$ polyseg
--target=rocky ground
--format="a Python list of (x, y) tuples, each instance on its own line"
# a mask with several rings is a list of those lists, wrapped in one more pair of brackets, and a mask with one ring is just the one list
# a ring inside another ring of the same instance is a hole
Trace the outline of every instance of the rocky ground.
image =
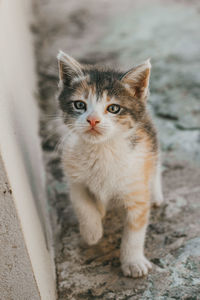
[[(85, 0), (59, 0), (36, 0), (34, 5), (36, 20), (32, 26), (36, 42), (37, 67), (39, 79), (39, 100), (41, 111), (41, 133), (47, 176), (47, 186), (49, 198), (49, 205), (55, 237), (55, 257), (57, 272), (58, 300), (75, 299), (163, 299), (200, 299), (200, 149), (200, 40), (199, 34), (200, 22), (200, 3), (196, 1), (161, 1), (103, 0), (99, 1)], [(83, 62), (98, 63), (117, 66), (125, 70), (149, 57), (152, 57), (151, 95), (149, 101), (149, 108), (158, 127), (163, 155), (163, 181), (165, 201), (161, 208), (152, 210), (146, 243), (146, 254), (153, 264), (153, 271), (145, 278), (138, 279), (124, 278), (120, 269), (119, 250), (123, 220), (123, 213), (117, 210), (108, 213), (104, 224), (105, 232), (103, 239), (97, 246), (87, 247), (80, 238), (77, 222), (67, 196), (67, 185), (64, 178), (60, 162), (60, 152), (58, 148), (59, 138), (54, 121), (56, 113), (55, 94), (58, 82), (56, 55), (60, 48)]]

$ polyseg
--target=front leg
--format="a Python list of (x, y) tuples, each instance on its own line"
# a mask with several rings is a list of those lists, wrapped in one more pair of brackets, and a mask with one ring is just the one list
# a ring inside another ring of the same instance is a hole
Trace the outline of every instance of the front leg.
[(151, 264), (144, 255), (144, 247), (145, 235), (148, 222), (149, 212), (150, 207), (149, 194), (145, 189), (135, 191), (128, 195), (125, 201), (125, 205), (127, 214), (124, 231), (122, 239), (121, 250), (121, 258), (122, 270), (125, 276), (138, 277), (142, 276), (147, 274), (149, 269), (151, 268)]
[(88, 192), (86, 188), (81, 184), (72, 184), (70, 188), (70, 192), (71, 200), (77, 216), (79, 222), (80, 232), (84, 240), (90, 245), (96, 244), (101, 238), (103, 233), (102, 224), (102, 216), (96, 205), (95, 201)]
[(162, 184), (162, 180), (160, 160), (159, 159), (156, 163), (154, 174), (154, 176), (152, 176), (152, 204), (157, 207), (158, 207), (162, 204), (163, 200)]

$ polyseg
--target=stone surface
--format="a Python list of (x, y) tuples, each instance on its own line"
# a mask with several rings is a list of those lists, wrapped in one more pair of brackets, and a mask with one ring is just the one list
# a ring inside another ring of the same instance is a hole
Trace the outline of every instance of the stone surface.
[[(200, 220), (199, 216), (200, 204), (199, 198), (200, 192), (200, 97), (199, 73), (200, 63), (200, 43), (199, 32), (200, 20), (199, 16), (200, 6), (199, 1), (135, 1), (125, 0), (122, 5), (121, 1), (58, 1), (52, 0), (47, 2), (43, 0), (36, 2), (37, 22), (32, 26), (36, 39), (36, 51), (38, 62), (39, 85), (40, 89), (39, 101), (41, 109), (41, 133), (48, 180), (48, 189), (56, 240), (55, 245), (59, 299), (161, 299), (200, 299), (200, 268), (199, 264), (200, 248)], [(146, 242), (146, 254), (153, 263), (153, 270), (146, 278), (138, 279), (124, 278), (120, 269), (119, 251), (124, 212), (117, 210), (110, 211), (107, 215), (104, 226), (105, 230), (104, 237), (97, 246), (87, 247), (80, 238), (77, 221), (67, 195), (67, 186), (62, 171), (60, 160), (60, 143), (56, 128), (56, 109), (55, 96), (57, 81), (57, 63), (55, 57), (60, 48), (84, 62), (98, 62), (118, 66), (127, 69), (151, 56), (152, 59), (151, 95), (149, 101), (149, 107), (159, 130), (161, 145), (163, 152), (163, 169), (165, 202), (160, 209), (152, 209), (152, 212)]]

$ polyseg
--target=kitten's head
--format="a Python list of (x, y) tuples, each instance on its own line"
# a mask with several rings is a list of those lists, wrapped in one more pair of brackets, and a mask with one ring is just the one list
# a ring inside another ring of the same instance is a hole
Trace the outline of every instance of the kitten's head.
[(82, 65), (74, 59), (66, 54), (60, 51), (58, 55), (59, 69), (59, 76), (60, 80), (59, 85), (60, 89), (59, 100), (60, 107), (63, 113), (64, 122), (68, 128), (85, 140), (92, 143), (98, 143), (120, 135), (129, 135), (143, 119), (146, 111), (146, 99), (148, 95), (148, 91), (150, 71), (151, 66), (149, 60), (125, 73), (115, 71), (95, 66)]

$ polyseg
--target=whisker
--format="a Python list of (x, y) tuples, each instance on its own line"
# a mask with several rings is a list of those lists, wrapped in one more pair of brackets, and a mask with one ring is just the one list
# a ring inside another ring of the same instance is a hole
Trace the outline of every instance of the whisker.
[(58, 155), (60, 150), (61, 151), (62, 151), (61, 146), (63, 149), (64, 145), (64, 144), (68, 137), (68, 135), (67, 135), (65, 136), (64, 136), (60, 139), (56, 145), (55, 150)]

